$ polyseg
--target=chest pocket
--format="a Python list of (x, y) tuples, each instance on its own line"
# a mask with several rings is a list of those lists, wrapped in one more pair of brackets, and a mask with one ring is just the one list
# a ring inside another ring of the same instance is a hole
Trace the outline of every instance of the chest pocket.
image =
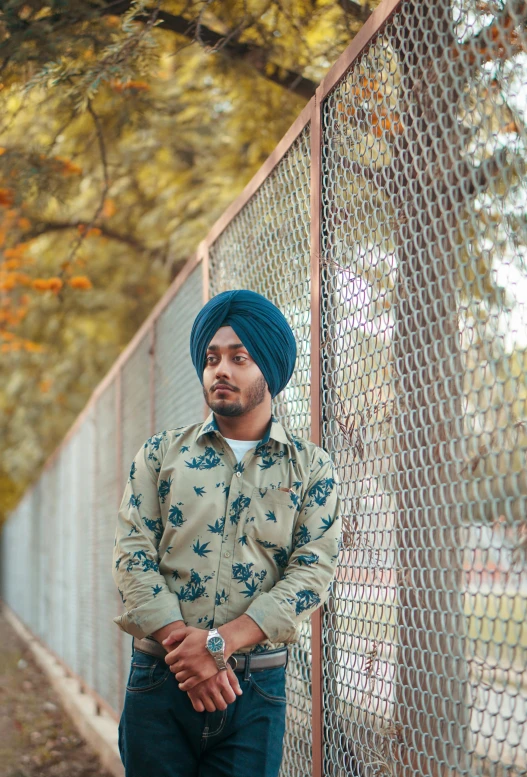
[(274, 488), (261, 489), (256, 487), (253, 491), (243, 530), (244, 534), (274, 558), (278, 566), (286, 566), (286, 553), (288, 559), (292, 544), (292, 538), (296, 515), (295, 505), (289, 492)]

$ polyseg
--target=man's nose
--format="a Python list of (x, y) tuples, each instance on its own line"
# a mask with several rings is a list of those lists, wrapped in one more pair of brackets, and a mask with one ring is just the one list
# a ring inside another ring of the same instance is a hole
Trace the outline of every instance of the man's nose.
[(230, 375), (229, 365), (228, 364), (228, 360), (222, 357), (216, 366), (216, 377), (218, 378), (225, 377)]

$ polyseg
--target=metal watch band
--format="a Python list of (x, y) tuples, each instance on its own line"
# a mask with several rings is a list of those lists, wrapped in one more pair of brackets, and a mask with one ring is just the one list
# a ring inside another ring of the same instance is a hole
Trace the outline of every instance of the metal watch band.
[(223, 649), (220, 651), (214, 651), (210, 650), (208, 646), (208, 642), (211, 637), (217, 637), (221, 639), (224, 645), (226, 643), (218, 630), (216, 628), (209, 630), (207, 640), (207, 648), (209, 652), (215, 661), (218, 670), (228, 670), (228, 665), (225, 658)]

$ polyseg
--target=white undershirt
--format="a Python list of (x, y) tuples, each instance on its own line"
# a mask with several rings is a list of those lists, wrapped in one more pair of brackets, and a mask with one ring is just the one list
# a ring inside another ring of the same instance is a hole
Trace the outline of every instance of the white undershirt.
[(244, 456), (249, 450), (257, 445), (259, 441), (233, 440), (235, 439), (225, 438), (226, 442), (228, 443), (235, 455), (237, 462), (240, 462)]

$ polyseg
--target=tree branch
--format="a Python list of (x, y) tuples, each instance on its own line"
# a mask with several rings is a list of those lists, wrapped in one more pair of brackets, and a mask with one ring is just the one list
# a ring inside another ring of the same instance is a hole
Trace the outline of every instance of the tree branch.
[[(41, 222), (37, 221), (36, 226), (25, 233), (24, 239), (31, 240), (49, 232), (70, 230), (71, 229), (77, 230), (78, 228), (87, 226), (85, 221), (53, 222), (55, 221)], [(100, 231), (103, 236), (127, 245), (139, 252), (147, 252), (148, 248), (141, 242), (127, 235), (124, 235), (101, 224), (95, 224), (93, 227)]]
[[(207, 27), (199, 21), (199, 39), (197, 38), (198, 22), (190, 20), (182, 16), (159, 10), (157, 18), (163, 22), (159, 29), (167, 30), (192, 40), (197, 40), (202, 45), (233, 60), (242, 61), (254, 68), (259, 74), (268, 80), (306, 99), (310, 99), (316, 91), (317, 84), (309, 79), (294, 71), (284, 68), (269, 61), (269, 56), (266, 50), (253, 44), (238, 42), (231, 33), (225, 36)], [(123, 0), (119, 2), (113, 2), (101, 11), (101, 15), (120, 15), (125, 13), (131, 5), (130, 0)], [(146, 22), (151, 18), (148, 14), (135, 16), (135, 21)]]
[(363, 4), (358, 3), (353, 0), (339, 0), (339, 4), (343, 11), (358, 20), (364, 22), (368, 19), (372, 12), (372, 10), (367, 2)]

